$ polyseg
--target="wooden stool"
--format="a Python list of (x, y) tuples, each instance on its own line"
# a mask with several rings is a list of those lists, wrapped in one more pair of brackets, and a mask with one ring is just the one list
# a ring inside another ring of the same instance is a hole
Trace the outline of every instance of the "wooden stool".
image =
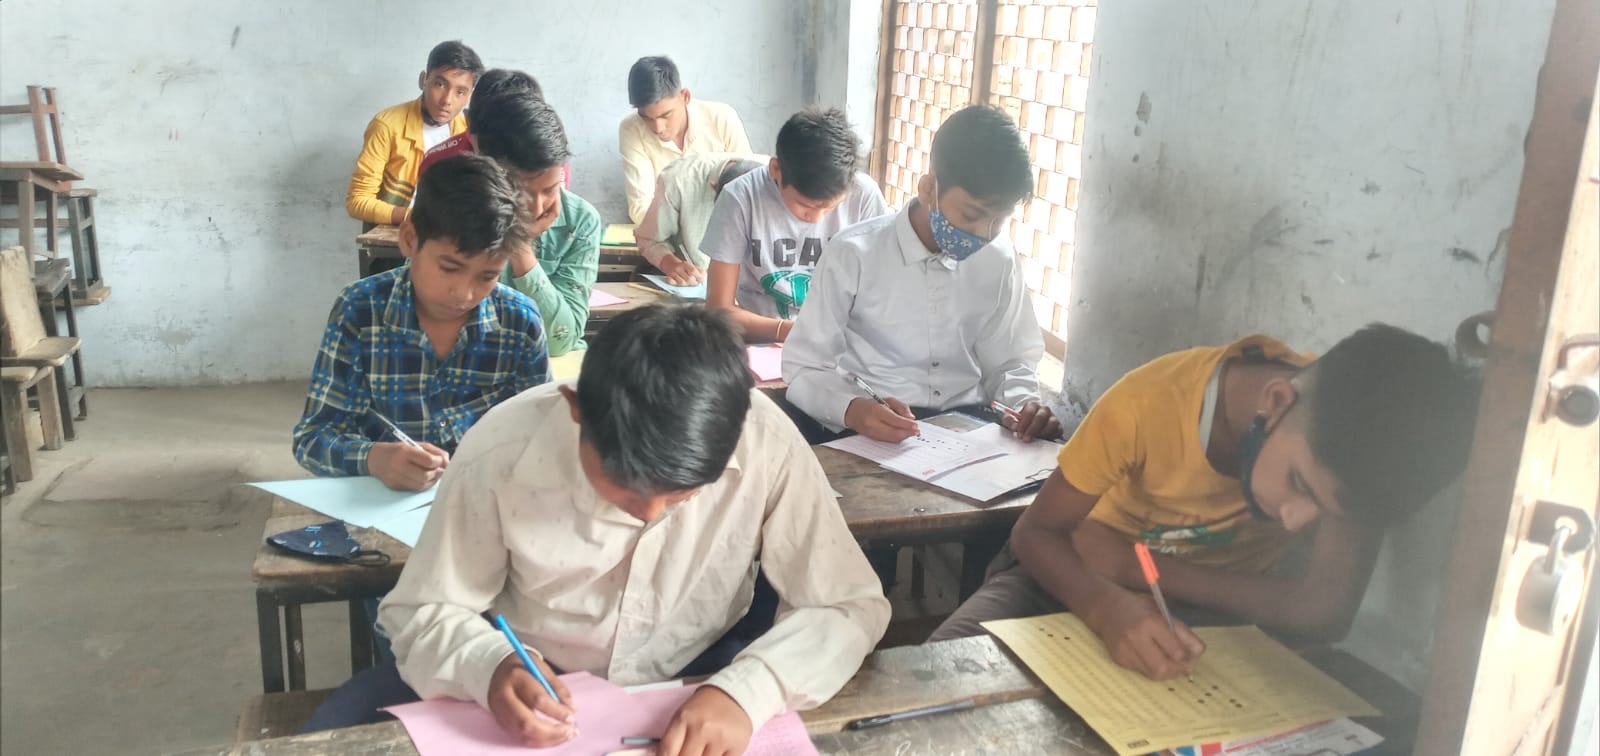
[[(72, 439), (70, 417), (72, 396), (63, 367), (79, 350), (81, 343), (77, 337), (49, 336), (44, 326), (33, 282), (33, 267), (26, 252), (19, 246), (0, 251), (0, 321), (0, 367), (52, 368), (53, 385), (54, 403), (58, 407), (66, 437)], [(46, 398), (41, 389), (40, 400)]]
[(39, 415), (45, 450), (59, 450), (62, 446), (62, 426), (53, 367), (0, 366), (0, 412), (4, 417), (5, 444), (17, 482), (33, 480), (36, 450), (28, 438), (27, 423), (30, 412), (27, 395), (30, 390), (36, 390)]
[[(71, 276), (66, 259), (35, 261), (33, 271), (33, 281), (40, 314), (46, 337), (60, 337), (57, 311), (64, 313), (67, 330), (66, 336), (75, 338), (79, 337), (75, 311), (77, 300), (70, 284)], [(68, 440), (75, 440), (74, 420), (85, 420), (88, 414), (86, 380), (81, 349), (71, 354), (71, 374), (61, 370), (64, 387), (63, 400), (63, 420)], [(75, 418), (72, 407), (78, 405)]]

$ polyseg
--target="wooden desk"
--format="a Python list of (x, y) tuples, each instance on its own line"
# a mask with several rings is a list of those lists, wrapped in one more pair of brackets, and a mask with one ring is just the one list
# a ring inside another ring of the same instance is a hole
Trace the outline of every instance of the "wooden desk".
[[(372, 664), (372, 642), (362, 602), (382, 595), (394, 587), (411, 549), (379, 531), (351, 526), (351, 535), (366, 548), (387, 552), (392, 561), (385, 567), (367, 567), (314, 561), (287, 554), (266, 543), (266, 536), (328, 520), (326, 516), (250, 487), (251, 495), (271, 496), (272, 508), (253, 565), (264, 692), (305, 689), (305, 652), (300, 610), (301, 604), (348, 600), (352, 670), (358, 671)], [(949, 492), (878, 468), (868, 461), (825, 447), (814, 447), (818, 458), (834, 489), (841, 493), (839, 504), (851, 531), (865, 548), (952, 542), (963, 543), (962, 598), (981, 584), (984, 569), (1032, 494), (1020, 496), (986, 507)]]
[[(1085, 723), (1047, 690), (1014, 656), (987, 635), (945, 642), (889, 649), (869, 655), (856, 675), (824, 706), (800, 714), (815, 745), (822, 754), (892, 755), (949, 753), (1106, 755), (1114, 753)], [(1360, 722), (1387, 738), (1377, 751), (1386, 754), (1410, 753), (1419, 708), (1416, 696), (1364, 663), (1344, 653), (1325, 648), (1305, 655), (1309, 660), (1387, 714)], [(314, 754), (416, 754), (416, 750), (398, 720), (320, 733), (192, 750), (179, 756), (298, 756)], [(987, 705), (969, 711), (933, 716), (860, 731), (843, 729), (850, 720), (976, 697)]]
[(403, 257), (398, 246), (398, 227), (393, 225), (378, 225), (356, 237), (358, 248), (358, 277), (364, 278), (371, 274), (374, 261), (381, 259), (398, 259)]
[(59, 199), (71, 189), (71, 181), (84, 179), (81, 173), (61, 163), (45, 161), (0, 161), (0, 196), (6, 204), (17, 204), (18, 210), (17, 218), (0, 220), (0, 228), (15, 228), (19, 230), (20, 244), (32, 259), (36, 252), (36, 201), (43, 200), (46, 212), (43, 225), (46, 230), (46, 254), (50, 257), (58, 257)]

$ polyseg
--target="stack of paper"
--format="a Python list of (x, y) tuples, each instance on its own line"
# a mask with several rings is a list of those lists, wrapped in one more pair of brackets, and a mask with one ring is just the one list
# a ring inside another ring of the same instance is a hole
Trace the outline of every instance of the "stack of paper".
[(924, 422), (918, 435), (896, 444), (879, 441), (859, 435), (848, 436), (823, 444), (874, 461), (886, 468), (923, 481), (928, 481), (975, 462), (1003, 454), (1000, 450), (980, 446), (965, 440), (964, 434)]
[(606, 226), (602, 234), (601, 247), (627, 247), (634, 246), (636, 242), (634, 233), (636, 228), (635, 224), (617, 224), (613, 223)]
[(1041, 481), (1054, 470), (1061, 445), (1037, 440), (1025, 443), (997, 424), (980, 421), (959, 413), (948, 413), (920, 422), (920, 435), (897, 444), (882, 442), (859, 436), (850, 436), (823, 444), (878, 463), (883, 467), (980, 501), (989, 501), (1028, 484)]
[(690, 286), (678, 286), (668, 283), (666, 277), (658, 274), (642, 274), (642, 277), (658, 288), (677, 297), (694, 300), (705, 300), (707, 295), (705, 282)]
[[(586, 672), (562, 676), (577, 710), (578, 737), (561, 745), (539, 751), (542, 755), (582, 754), (586, 756), (620, 750), (622, 737), (661, 737), (678, 708), (691, 696), (697, 686), (652, 687), (631, 692)], [(457, 754), (529, 754), (529, 749), (503, 731), (490, 712), (473, 702), (450, 699), (434, 699), (386, 708), (400, 719), (421, 756), (443, 756)], [(754, 734), (745, 753), (750, 756), (800, 756), (817, 753), (798, 715), (790, 713), (773, 718)]]
[(625, 304), (630, 300), (614, 295), (597, 288), (591, 290), (589, 301), (589, 305), (590, 309)]

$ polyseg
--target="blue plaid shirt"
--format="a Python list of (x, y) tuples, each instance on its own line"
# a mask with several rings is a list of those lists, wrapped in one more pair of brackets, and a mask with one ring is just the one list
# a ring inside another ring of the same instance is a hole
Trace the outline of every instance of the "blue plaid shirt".
[(350, 284), (335, 302), (314, 365), (304, 413), (294, 432), (294, 454), (301, 465), (319, 476), (368, 475), (367, 455), (375, 440), (397, 441), (372, 411), (382, 413), (416, 441), (431, 443), (453, 454), (460, 437), (490, 408), (522, 391), (550, 380), (546, 344), (538, 308), (528, 297), (499, 284), (467, 320), (448, 356), (439, 359), (417, 318), (409, 264)]

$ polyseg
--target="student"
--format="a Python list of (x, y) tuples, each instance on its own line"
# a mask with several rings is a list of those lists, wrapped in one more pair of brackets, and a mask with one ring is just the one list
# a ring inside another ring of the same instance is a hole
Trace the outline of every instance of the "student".
[[(602, 225), (597, 210), (585, 200), (564, 188), (564, 165), (571, 156), (566, 135), (558, 115), (543, 100), (537, 84), (528, 74), (512, 71), (503, 78), (495, 74), (484, 96), (475, 98), (469, 119), (469, 138), (450, 147), (453, 154), (476, 152), (499, 161), (526, 193), (532, 220), (526, 234), (536, 242), (512, 251), (501, 282), (533, 298), (542, 316), (551, 357), (585, 347), (583, 335), (588, 317), (589, 296), (597, 278)], [(434, 162), (449, 156), (442, 148), (423, 159), (424, 174)]]
[[(1105, 392), (1059, 455), (1060, 466), (1012, 530), (1010, 552), (998, 558), (988, 582), (933, 634), (931, 641), (981, 633), (980, 621), (1071, 609), (1093, 629), (1119, 664), (1159, 680), (1190, 670), (1204, 646), (1183, 623), (1170, 630), (1150, 597), (1130, 543), (1143, 540), (1153, 550), (1167, 600), (1234, 620), (1317, 640), (1335, 641), (1347, 632), (1373, 569), (1385, 527), (1420, 508), (1461, 472), (1472, 440), (1477, 380), (1452, 362), (1445, 347), (1398, 328), (1375, 323), (1342, 340), (1315, 362), (1270, 338), (1254, 336), (1225, 347), (1194, 348), (1161, 357), (1129, 373)], [(1285, 570), (1279, 563), (1298, 534), (1306, 534), (1306, 561), (1299, 570)]]
[(682, 85), (677, 67), (669, 58), (662, 56), (642, 57), (631, 66), (628, 78), (628, 97), (637, 114), (625, 117), (619, 127), (619, 149), (623, 162), (628, 213), (633, 223), (641, 223), (653, 195), (657, 175), (670, 163), (684, 156), (707, 152), (750, 154), (752, 150), (743, 125), (734, 109), (726, 104), (691, 98), (689, 89)]
[(417, 99), (385, 109), (373, 117), (366, 130), (364, 143), (349, 184), (345, 206), (349, 215), (368, 224), (400, 224), (412, 201), (422, 157), (429, 149), (466, 129), (466, 120), (461, 114), (484, 67), (476, 53), (459, 41), (448, 41), (433, 47), (418, 81), (422, 95)]
[[(753, 731), (780, 711), (809, 709), (827, 700), (851, 677), (886, 629), (890, 609), (834, 502), (821, 467), (780, 409), (754, 388), (737, 331), (724, 315), (693, 305), (655, 306), (621, 314), (598, 335), (575, 385), (554, 384), (529, 391), (497, 408), (475, 428), (451, 466), (411, 558), (381, 609), (382, 625), (392, 633), (398, 665), (364, 671), (335, 693), (313, 719), (312, 729), (370, 721), (375, 709), (423, 696), (473, 700), (489, 709), (503, 728), (532, 747), (555, 745), (572, 737), (571, 711), (586, 704), (555, 682), (561, 704), (548, 697), (484, 615), (503, 614), (545, 673), (588, 671), (625, 686), (708, 672), (712, 677), (676, 714), (662, 735), (660, 754), (742, 753)], [(757, 560), (783, 602), (773, 627), (740, 650), (718, 647), (749, 607)]]
[(764, 172), (751, 172), (727, 185), (717, 199), (701, 247), (711, 260), (707, 273), (707, 301), (710, 306), (729, 311), (749, 342), (784, 342), (807, 296), (813, 269), (822, 255), (823, 244), (842, 228), (891, 212), (873, 179), (858, 171), (860, 142), (841, 111), (809, 109), (792, 116), (778, 132), (775, 155)]
[[(1016, 254), (998, 233), (1017, 205), (1031, 195), (1034, 177), (1027, 147), (1014, 123), (1001, 110), (972, 105), (950, 116), (932, 139), (931, 173), (918, 180), (917, 196), (900, 211), (853, 226), (831, 239), (815, 272), (807, 305), (785, 347), (783, 365), (789, 402), (816, 422), (796, 418), (813, 443), (824, 441), (846, 428), (881, 441), (897, 443), (917, 434), (916, 418), (960, 407), (987, 416), (993, 400), (1019, 411), (1000, 415), (1002, 423), (1024, 439), (1058, 437), (1061, 427), (1041, 401), (1035, 367), (1043, 353), (1042, 336)], [(854, 383), (857, 377), (885, 398), (892, 410), (869, 397)]]
[(723, 187), (743, 175), (764, 166), (768, 157), (717, 152), (685, 156), (669, 164), (661, 173), (656, 183), (654, 198), (635, 230), (635, 239), (642, 256), (661, 271), (672, 285), (690, 286), (703, 282), (708, 258), (700, 247), (713, 206)]

